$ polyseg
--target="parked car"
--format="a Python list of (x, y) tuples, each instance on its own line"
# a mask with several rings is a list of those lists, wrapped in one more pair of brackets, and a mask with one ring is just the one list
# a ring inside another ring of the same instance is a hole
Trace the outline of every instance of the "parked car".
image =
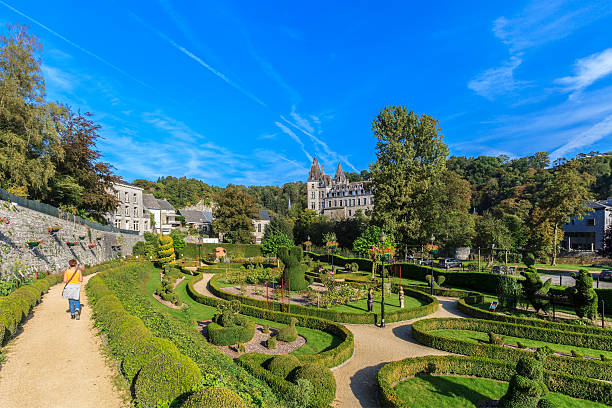
[(434, 264), (434, 260), (430, 259), (421, 259), (423, 260), (419, 260), (416, 262), (420, 265), (432, 265)]
[(447, 269), (458, 267), (460, 268), (462, 266), (462, 262), (455, 258), (445, 258), (439, 261), (439, 267)]
[(602, 270), (599, 276), (599, 279), (603, 281), (612, 281), (612, 269), (608, 269), (606, 270)]
[(499, 274), (503, 275), (508, 274), (514, 274), (516, 268), (512, 267), (508, 267), (507, 271), (506, 269), (506, 265), (495, 265), (494, 267), (493, 265), (491, 272), (495, 274)]

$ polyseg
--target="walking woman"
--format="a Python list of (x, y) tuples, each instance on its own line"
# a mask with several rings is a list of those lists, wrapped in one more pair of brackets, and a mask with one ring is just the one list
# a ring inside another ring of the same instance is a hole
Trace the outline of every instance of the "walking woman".
[(72, 319), (80, 320), (81, 307), (80, 306), (80, 288), (82, 280), (82, 272), (77, 266), (77, 261), (73, 259), (69, 261), (69, 268), (64, 271), (63, 282), (65, 285), (62, 296), (69, 300), (69, 307)]

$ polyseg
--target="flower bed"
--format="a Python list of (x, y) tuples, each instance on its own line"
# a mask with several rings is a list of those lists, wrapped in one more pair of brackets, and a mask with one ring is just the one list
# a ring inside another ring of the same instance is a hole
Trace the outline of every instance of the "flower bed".
[(49, 234), (53, 234), (61, 230), (62, 227), (60, 226), (52, 226), (48, 227), (48, 232)]
[(42, 245), (44, 244), (44, 242), (39, 240), (29, 239), (31, 240), (26, 241), (26, 245), (31, 249)]
[[(448, 374), (465, 375), (487, 378), (503, 381), (509, 381), (514, 372), (514, 363), (479, 357), (449, 356), (424, 356), (426, 357), (410, 358), (386, 364), (378, 373), (379, 400), (384, 407), (409, 407), (396, 393), (396, 387), (399, 382), (421, 373), (440, 375)], [(612, 384), (580, 376), (574, 376), (569, 374), (546, 370), (544, 370), (544, 380), (550, 391), (564, 394), (574, 398), (585, 399), (606, 404), (612, 404)]]

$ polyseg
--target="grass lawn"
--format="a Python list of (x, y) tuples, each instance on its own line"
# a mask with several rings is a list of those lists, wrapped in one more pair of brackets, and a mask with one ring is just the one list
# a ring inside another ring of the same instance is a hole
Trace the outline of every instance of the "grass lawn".
[[(519, 342), (526, 346), (536, 348), (546, 345), (556, 352), (570, 353), (572, 349), (581, 354), (596, 357), (600, 357), (600, 354), (604, 354), (607, 358), (612, 358), (612, 352), (608, 351), (603, 351), (575, 346), (552, 343), (535, 340), (521, 338), (509, 336), (505, 336), (505, 343), (515, 345)], [(432, 333), (449, 338), (454, 339), (466, 340), (475, 343), (479, 341), (488, 341), (489, 339), (487, 333), (468, 330), (438, 330), (432, 331)]]
[[(367, 312), (367, 300), (366, 298), (351, 302), (345, 305), (336, 305), (330, 308), (330, 310), (341, 312)], [(399, 303), (399, 299), (397, 294), (392, 294), (388, 296), (385, 296), (385, 312), (392, 312), (400, 310)], [(405, 308), (414, 308), (425, 304), (425, 302), (415, 298), (406, 295), (404, 299), (405, 303)], [(381, 303), (381, 297), (374, 299), (373, 311), (376, 313), (380, 313)]]
[[(452, 376), (423, 376), (409, 379), (398, 384), (396, 390), (402, 400), (412, 407), (427, 408), (476, 408), (481, 401), (501, 398), (507, 391), (508, 383), (485, 378)], [(584, 400), (580, 400), (556, 393), (551, 393), (546, 397), (559, 408), (593, 408), (606, 407), (606, 405)]]
[[(166, 307), (154, 299), (152, 295), (160, 281), (160, 271), (157, 269), (152, 269), (150, 275), (147, 279), (146, 284), (146, 288), (148, 296), (154, 308), (163, 310), (179, 320), (189, 323), (199, 320), (211, 320), (216, 312), (216, 308), (204, 305), (193, 300), (187, 293), (186, 288), (189, 276), (178, 285), (175, 291), (179, 296), (182, 302), (189, 306), (188, 308), (179, 310)], [(297, 355), (308, 355), (317, 354), (337, 346), (341, 341), (339, 337), (321, 331), (297, 326), (298, 333), (306, 339), (306, 345), (291, 353)], [(286, 326), (277, 322), (269, 321), (248, 316), (247, 318), (259, 324), (268, 324), (270, 327), (279, 328)]]

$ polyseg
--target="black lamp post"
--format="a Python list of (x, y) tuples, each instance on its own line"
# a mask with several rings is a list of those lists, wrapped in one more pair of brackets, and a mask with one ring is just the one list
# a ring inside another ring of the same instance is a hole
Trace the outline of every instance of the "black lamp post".
[(382, 244), (382, 252), (381, 256), (382, 266), (382, 288), (381, 311), (381, 327), (384, 328), (385, 326), (385, 314), (384, 310), (385, 302), (385, 293), (384, 274), (385, 276), (384, 264), (385, 256), (384, 247), (386, 239), (386, 235), (383, 231), (380, 237)]

